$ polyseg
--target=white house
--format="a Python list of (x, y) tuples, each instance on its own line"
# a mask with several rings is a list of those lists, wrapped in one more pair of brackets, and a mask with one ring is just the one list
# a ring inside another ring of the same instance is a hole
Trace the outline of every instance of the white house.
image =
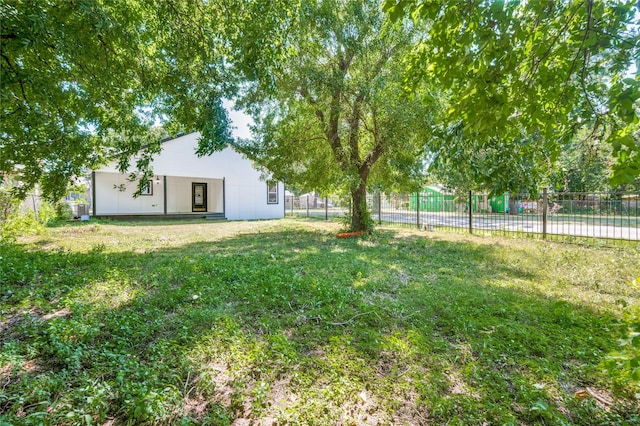
[(151, 167), (156, 176), (146, 184), (146, 192), (134, 198), (133, 194), (137, 190), (138, 181), (128, 181), (128, 174), (119, 173), (115, 163), (92, 172), (93, 215), (97, 217), (136, 216), (181, 216), (190, 215), (196, 217), (225, 218), (233, 220), (283, 218), (285, 213), (284, 186), (281, 182), (261, 180), (261, 174), (253, 165), (251, 161), (230, 147), (209, 156), (198, 157), (195, 153), (200, 133), (192, 133), (163, 142), (163, 149), (154, 159)]

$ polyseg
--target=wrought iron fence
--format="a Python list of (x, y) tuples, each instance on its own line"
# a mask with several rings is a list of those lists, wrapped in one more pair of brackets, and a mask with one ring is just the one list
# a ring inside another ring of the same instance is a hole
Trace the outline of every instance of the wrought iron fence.
[[(414, 227), (419, 229), (492, 234), (517, 234), (537, 236), (546, 239), (559, 239), (579, 242), (591, 239), (618, 240), (633, 242), (640, 242), (640, 193), (589, 193), (571, 192), (555, 193), (544, 190), (535, 195), (506, 193), (499, 196), (469, 192), (461, 193), (426, 192), (409, 194), (368, 194), (367, 201), (375, 222)], [(286, 214), (327, 219), (346, 216), (350, 210), (349, 201), (334, 197), (322, 197), (315, 193), (298, 196), (286, 195)]]

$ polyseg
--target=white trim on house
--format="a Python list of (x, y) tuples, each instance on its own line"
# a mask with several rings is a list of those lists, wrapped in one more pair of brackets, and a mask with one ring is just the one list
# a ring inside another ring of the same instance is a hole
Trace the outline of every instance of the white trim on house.
[(234, 220), (283, 218), (284, 214), (284, 184), (277, 182), (277, 203), (268, 203), (268, 186), (250, 160), (230, 147), (209, 156), (199, 157), (195, 154), (199, 133), (193, 133), (164, 142), (162, 152), (156, 156), (151, 166), (155, 174), (151, 194), (134, 198), (133, 194), (137, 188), (137, 182), (128, 181), (128, 174), (118, 173), (115, 163), (94, 171), (94, 216), (143, 215), (186, 215), (223, 214), (227, 219)]

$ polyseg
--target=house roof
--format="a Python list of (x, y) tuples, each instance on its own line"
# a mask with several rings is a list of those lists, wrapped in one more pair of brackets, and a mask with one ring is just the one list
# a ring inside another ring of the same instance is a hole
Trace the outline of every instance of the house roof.
[(176, 135), (172, 137), (173, 136), (166, 137), (160, 140), (160, 143), (164, 143), (181, 137), (189, 134), (196, 133), (196, 131), (193, 131), (188, 133), (182, 132), (177, 133)]
[(438, 184), (433, 184), (426, 187), (434, 191), (443, 193), (446, 192), (444, 185)]

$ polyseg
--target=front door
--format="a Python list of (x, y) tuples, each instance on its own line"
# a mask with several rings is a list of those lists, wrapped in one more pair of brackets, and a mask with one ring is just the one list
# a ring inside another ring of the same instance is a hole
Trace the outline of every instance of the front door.
[(207, 183), (198, 183), (192, 182), (192, 212), (207, 212)]

